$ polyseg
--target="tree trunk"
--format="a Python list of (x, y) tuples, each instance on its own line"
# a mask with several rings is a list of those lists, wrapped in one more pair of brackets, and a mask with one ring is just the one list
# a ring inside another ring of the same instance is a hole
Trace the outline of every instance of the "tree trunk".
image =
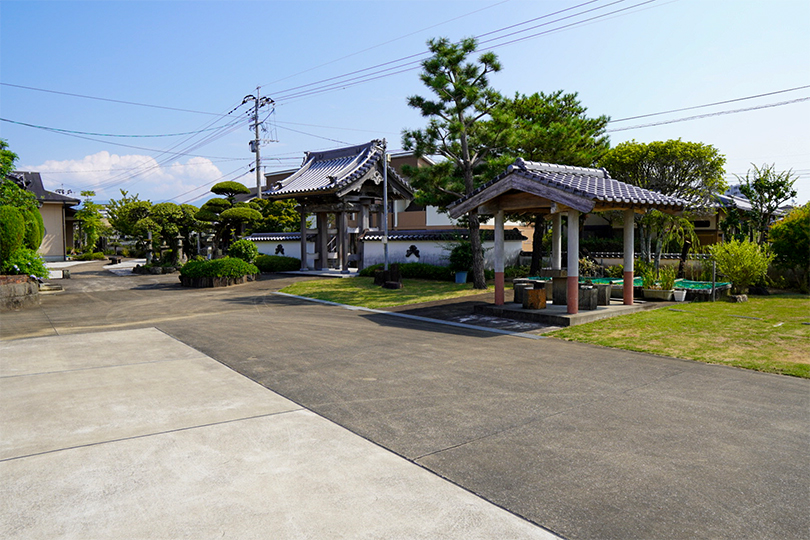
[(469, 227), (470, 241), (473, 257), (473, 263), (472, 267), (473, 275), (473, 289), (486, 289), (486, 281), (484, 273), (484, 261), (482, 245), (480, 233), (480, 225), (478, 219), (478, 208), (471, 210), (468, 216), (469, 220)]
[(688, 254), (690, 250), (691, 246), (691, 240), (685, 239), (683, 244), (678, 270), (677, 277), (682, 279), (685, 278), (685, 266)]

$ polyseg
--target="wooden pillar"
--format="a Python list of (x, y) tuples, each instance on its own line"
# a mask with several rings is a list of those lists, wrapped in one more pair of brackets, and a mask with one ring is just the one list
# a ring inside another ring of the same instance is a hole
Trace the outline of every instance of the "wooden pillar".
[(347, 213), (343, 210), (338, 212), (336, 217), (337, 225), (338, 243), (337, 248), (340, 265), (341, 273), (349, 273), (348, 264), (348, 234), (347, 225), (348, 227)]
[(551, 267), (555, 270), (559, 270), (562, 268), (561, 263), (561, 244), (562, 216), (559, 212), (552, 215), (552, 254)]
[(633, 285), (634, 275), (634, 212), (631, 208), (624, 211), (624, 220), (623, 227), (624, 237), (623, 288), (623, 301), (624, 305), (632, 305), (634, 293)]
[(301, 255), (300, 253), (301, 267), (301, 271), (308, 271), (307, 250), (307, 212), (301, 207), (299, 211), (301, 217), (300, 226), (301, 238), (300, 245)]
[(358, 271), (363, 269), (365, 267), (364, 260), (365, 243), (360, 240), (362, 236), (369, 228), (369, 204), (361, 201), (360, 208), (358, 214), (358, 238), (357, 245)]
[(574, 314), (578, 313), (579, 269), (578, 261), (579, 243), (579, 216), (580, 212), (576, 210), (569, 210), (567, 214), (568, 227), (567, 230), (567, 291), (567, 310), (568, 314)]
[(328, 269), (328, 248), (327, 246), (329, 237), (328, 226), (328, 215), (324, 212), (318, 212), (316, 215), (317, 228), (316, 245), (316, 251), (318, 254), (318, 258), (315, 264), (315, 269), (318, 270)]
[(504, 282), (504, 211), (499, 209), (495, 216), (494, 245), (494, 258), (495, 286), (495, 305), (504, 305), (505, 301)]

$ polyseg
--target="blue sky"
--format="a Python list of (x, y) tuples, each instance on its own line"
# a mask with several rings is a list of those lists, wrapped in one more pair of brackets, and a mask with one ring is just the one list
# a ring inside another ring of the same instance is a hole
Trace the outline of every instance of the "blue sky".
[[(150, 200), (201, 203), (214, 182), (230, 178), (255, 186), (245, 105), (224, 117), (260, 85), (262, 95), (276, 99), (275, 113), (268, 119), (267, 143), (261, 148), (266, 172), (299, 166), (305, 152), (386, 138), (392, 151), (401, 148), (401, 129), (422, 127), (426, 122), (405, 103), (408, 95), (425, 94), (415, 64), (403, 65), (395, 73), (360, 84), (345, 82), (332, 90), (295, 98), (295, 88), (424, 52), (427, 38), (443, 36), (454, 40), (518, 26), (486, 36), (505, 68), (490, 81), (503, 94), (564, 91), (577, 93), (591, 115), (610, 115), (613, 129), (753, 107), (761, 109), (610, 133), (612, 142), (678, 139), (714, 144), (726, 157), (730, 184), (755, 164), (774, 163), (778, 170), (794, 169), (799, 203), (810, 201), (810, 100), (775, 106), (768, 105), (810, 97), (810, 88), (630, 121), (620, 119), (809, 86), (810, 3), (805, 0), (633, 0), (437, 1), (141, 2), (1, 1), (0, 10), (0, 115), (4, 120), (73, 131), (138, 137), (70, 136), (6, 121), (0, 122), (0, 135), (20, 157), (18, 169), (40, 171), (49, 189), (96, 190), (100, 201), (118, 197), (121, 188)], [(231, 128), (206, 131), (196, 136), (144, 137), (219, 128), (234, 123)], [(541, 32), (545, 34), (510, 44), (503, 42)], [(533, 30), (505, 38), (499, 36), (543, 24)], [(526, 24), (521, 23), (565, 9), (562, 13)], [(160, 154), (170, 148), (181, 155)], [(68, 93), (115, 101), (81, 98)], [(121, 101), (164, 107), (143, 107)]]

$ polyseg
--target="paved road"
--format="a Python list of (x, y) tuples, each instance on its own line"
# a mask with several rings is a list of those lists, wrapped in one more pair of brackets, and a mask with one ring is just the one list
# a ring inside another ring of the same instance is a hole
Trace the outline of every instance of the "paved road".
[(9, 338), (155, 327), (310, 410), (531, 521), (570, 539), (734, 538), (810, 538), (810, 520), (805, 506), (810, 497), (810, 468), (806, 467), (810, 442), (810, 381), (546, 339), (532, 340), (320, 304), (273, 294), (291, 278), (271, 279), (227, 289), (183, 290), (169, 276), (124, 278), (90, 274), (87, 278), (75, 271), (65, 293), (44, 297), (41, 308), (0, 316), (0, 338)]

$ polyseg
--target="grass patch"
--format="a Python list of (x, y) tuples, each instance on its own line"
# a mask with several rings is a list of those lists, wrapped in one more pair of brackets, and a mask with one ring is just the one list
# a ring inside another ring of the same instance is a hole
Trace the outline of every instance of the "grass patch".
[(568, 340), (745, 368), (806, 378), (810, 378), (810, 325), (801, 323), (810, 323), (810, 296), (785, 294), (760, 297), (749, 297), (749, 302), (736, 304), (727, 302), (695, 303), (637, 313), (555, 331), (546, 335)]
[(478, 294), (486, 291), (472, 288), (472, 283), (460, 284), (412, 279), (402, 279), (403, 289), (386, 289), (374, 285), (373, 278), (367, 277), (316, 280), (299, 282), (284, 288), (281, 292), (312, 298), (320, 299), (348, 305), (365, 307), (375, 309), (440, 300)]

